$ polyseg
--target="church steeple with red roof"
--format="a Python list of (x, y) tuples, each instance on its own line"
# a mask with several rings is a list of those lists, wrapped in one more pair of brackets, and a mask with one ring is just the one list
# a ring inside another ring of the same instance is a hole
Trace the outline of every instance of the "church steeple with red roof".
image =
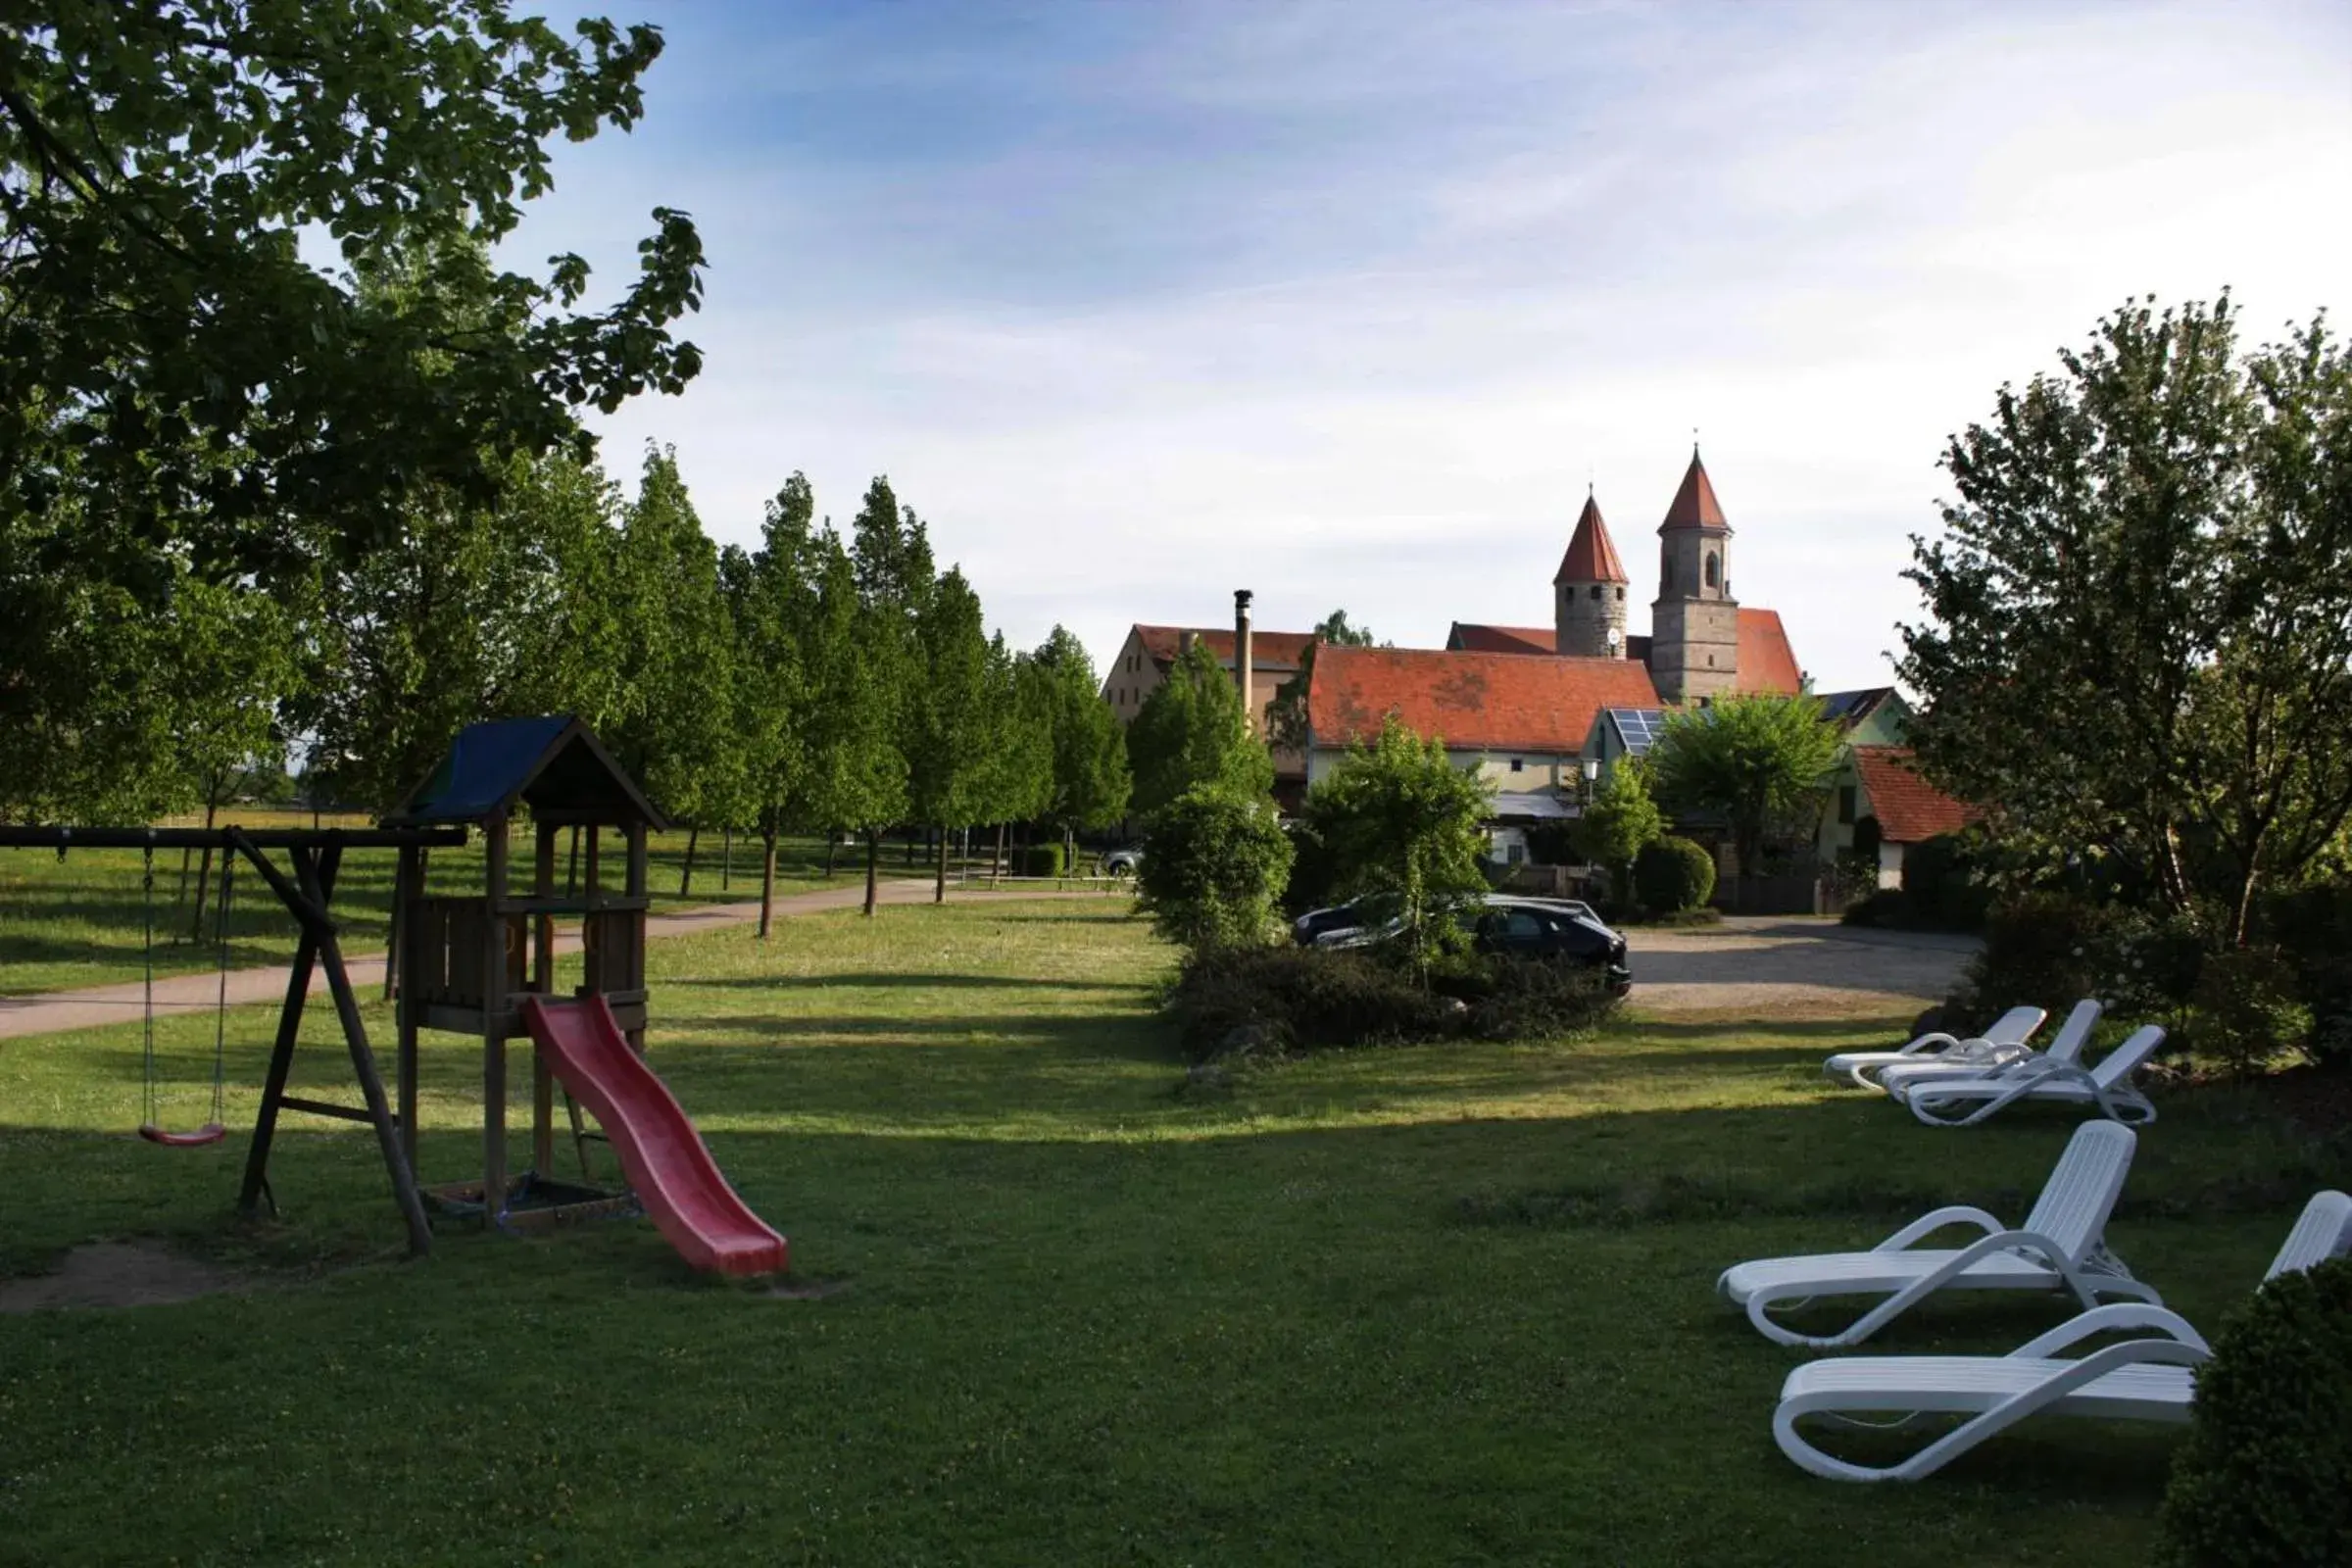
[(1622, 658), (1626, 647), (1626, 588), (1630, 580), (1590, 490), (1555, 578), (1555, 650), (1562, 655), (1595, 658)]
[(1653, 605), (1650, 667), (1661, 696), (1672, 704), (1703, 699), (1739, 689), (1740, 612), (1729, 581), (1728, 545), (1732, 532), (1694, 444), (1690, 466), (1660, 526), (1660, 587)]

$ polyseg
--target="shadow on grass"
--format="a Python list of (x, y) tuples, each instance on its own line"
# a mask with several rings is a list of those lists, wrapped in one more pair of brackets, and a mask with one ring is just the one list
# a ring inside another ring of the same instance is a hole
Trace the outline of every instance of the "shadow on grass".
[(685, 975), (666, 977), (668, 983), (685, 986), (760, 991), (914, 989), (968, 990), (1065, 990), (1091, 992), (1153, 989), (1154, 982), (1109, 978), (1100, 979), (1043, 978), (1019, 974), (925, 973), (851, 971), (831, 974), (764, 977), (760, 976), (707, 978)]

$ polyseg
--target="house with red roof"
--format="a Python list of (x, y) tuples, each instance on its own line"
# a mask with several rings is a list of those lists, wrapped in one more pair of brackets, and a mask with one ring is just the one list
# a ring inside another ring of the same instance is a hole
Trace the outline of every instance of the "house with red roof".
[(1307, 661), (1311, 634), (1247, 631), (1246, 612), (1233, 628), (1134, 625), (1103, 682), (1103, 697), (1123, 720), (1132, 720), (1191, 639), (1205, 643), (1226, 669), (1249, 666), (1250, 708), (1261, 726), (1277, 690), (1311, 662), (1305, 753), (1277, 757), (1278, 792), (1313, 782), (1392, 715), (1424, 736), (1442, 737), (1460, 764), (1481, 770), (1505, 794), (1570, 801), (1579, 796), (1587, 760), (1601, 764), (1634, 748), (1624, 737), (1650, 734), (1663, 709), (1732, 694), (1797, 694), (1807, 684), (1777, 612), (1737, 602), (1729, 569), (1732, 528), (1696, 448), (1659, 527), (1659, 587), (1646, 635), (1628, 628), (1630, 575), (1592, 494), (1588, 493), (1551, 584), (1552, 625), (1530, 627), (1455, 622), (1443, 650), (1321, 648)]
[[(1279, 689), (1297, 674), (1313, 635), (1309, 633), (1257, 630), (1248, 624), (1246, 607), (1237, 607), (1236, 624), (1214, 628), (1134, 623), (1103, 678), (1101, 694), (1123, 723), (1132, 722), (1150, 694), (1163, 682), (1186, 648), (1196, 642), (1203, 644), (1223, 668), (1240, 680), (1238, 652), (1245, 638), (1249, 645), (1248, 709), (1260, 735), (1267, 734), (1267, 715)], [(1303, 789), (1306, 776), (1305, 754), (1296, 749), (1277, 747), (1273, 749), (1278, 793), (1287, 798)]]
[(1939, 835), (1956, 832), (1978, 819), (1978, 812), (1937, 789), (1917, 772), (1910, 749), (1899, 746), (1852, 744), (1845, 748), (1830, 783), (1835, 808), (1825, 812), (1816, 849), (1824, 864), (1850, 851), (1876, 855), (1879, 887), (1899, 888), (1908, 848)]

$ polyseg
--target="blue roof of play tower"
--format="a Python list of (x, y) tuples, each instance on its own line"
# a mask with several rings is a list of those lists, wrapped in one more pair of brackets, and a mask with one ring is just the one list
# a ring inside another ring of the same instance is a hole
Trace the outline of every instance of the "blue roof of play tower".
[(559, 715), (477, 722), (462, 730), (430, 776), (383, 820), (389, 825), (482, 821), (521, 802), (535, 813), (615, 823), (642, 821), (655, 828), (666, 827), (665, 820), (579, 719)]

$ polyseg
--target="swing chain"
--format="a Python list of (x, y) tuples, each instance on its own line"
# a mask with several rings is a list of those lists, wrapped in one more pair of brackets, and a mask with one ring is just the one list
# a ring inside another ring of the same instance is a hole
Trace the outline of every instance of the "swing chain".
[(154, 1004), (154, 848), (151, 841), (143, 850), (143, 977), (142, 1000), (143, 1123), (152, 1124), (158, 1121), (159, 1103), (157, 1073)]

